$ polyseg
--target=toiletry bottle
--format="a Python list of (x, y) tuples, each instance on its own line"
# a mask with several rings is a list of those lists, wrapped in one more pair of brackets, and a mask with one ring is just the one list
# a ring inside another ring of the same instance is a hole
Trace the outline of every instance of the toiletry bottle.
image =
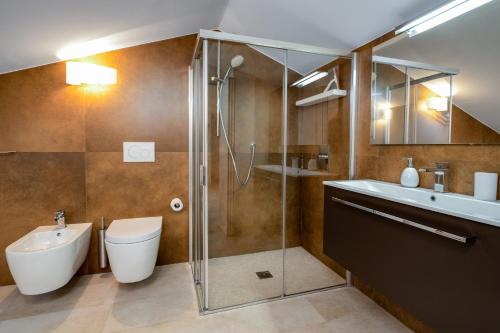
[(419, 176), (417, 170), (414, 168), (413, 163), (413, 158), (411, 157), (403, 158), (403, 159), (409, 161), (407, 166), (403, 171), (401, 175), (400, 182), (402, 186), (407, 187), (416, 188), (419, 184)]

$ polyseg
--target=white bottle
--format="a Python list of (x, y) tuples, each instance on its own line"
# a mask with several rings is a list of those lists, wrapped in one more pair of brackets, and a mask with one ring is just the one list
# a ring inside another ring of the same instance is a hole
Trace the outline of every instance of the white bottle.
[(413, 188), (418, 187), (419, 183), (419, 175), (416, 169), (414, 168), (413, 164), (413, 160), (412, 156), (407, 158), (403, 158), (408, 161), (408, 165), (407, 166), (403, 171), (401, 175), (400, 182), (402, 186), (407, 187)]

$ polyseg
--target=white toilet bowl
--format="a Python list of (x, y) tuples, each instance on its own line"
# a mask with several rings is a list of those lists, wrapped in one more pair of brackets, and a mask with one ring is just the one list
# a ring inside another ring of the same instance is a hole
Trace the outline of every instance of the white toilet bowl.
[(105, 235), (105, 244), (112, 272), (118, 282), (125, 283), (137, 282), (148, 278), (153, 272), (157, 257), (159, 247), (162, 223), (162, 216), (154, 217), (114, 220), (107, 229)]

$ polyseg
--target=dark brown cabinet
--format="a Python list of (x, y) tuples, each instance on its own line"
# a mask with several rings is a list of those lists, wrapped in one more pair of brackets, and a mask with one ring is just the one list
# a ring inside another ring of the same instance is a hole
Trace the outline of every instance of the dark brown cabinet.
[[(325, 186), (324, 252), (369, 285), (386, 296), (438, 332), (500, 332), (500, 228), (361, 194), (332, 187)], [(424, 226), (467, 238), (468, 242), (464, 243), (441, 235), (398, 222), (386, 217), (346, 204), (346, 202), (415, 222)], [(331, 199), (337, 197), (340, 201)]]

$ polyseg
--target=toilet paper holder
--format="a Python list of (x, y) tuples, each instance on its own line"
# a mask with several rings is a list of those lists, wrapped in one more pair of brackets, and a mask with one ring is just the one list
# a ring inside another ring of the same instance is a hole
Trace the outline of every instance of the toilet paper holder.
[(179, 198), (175, 198), (171, 200), (170, 206), (173, 211), (178, 212), (182, 211), (183, 207), (183, 203), (181, 199)]

